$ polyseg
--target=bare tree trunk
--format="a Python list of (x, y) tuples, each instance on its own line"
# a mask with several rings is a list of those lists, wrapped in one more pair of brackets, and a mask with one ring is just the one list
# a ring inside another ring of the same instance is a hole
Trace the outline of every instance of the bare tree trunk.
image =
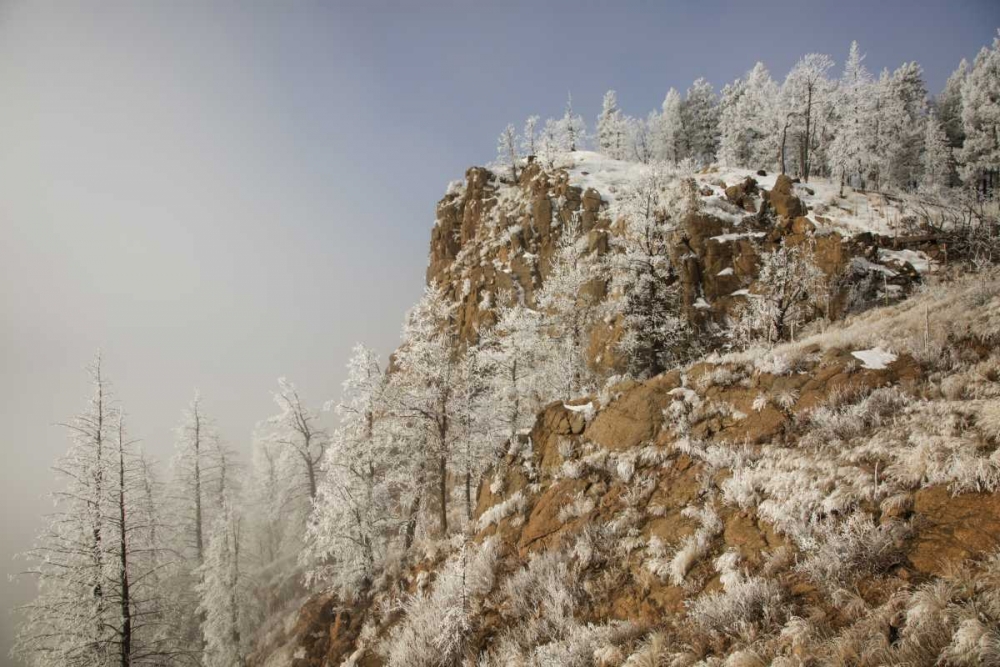
[(807, 94), (807, 100), (805, 132), (805, 139), (803, 145), (803, 172), (804, 182), (808, 183), (810, 174), (809, 151), (811, 120), (811, 110), (813, 90), (810, 85)]
[(118, 496), (120, 531), (119, 554), (119, 573), (121, 592), (121, 630), (120, 653), (120, 667), (131, 667), (132, 624), (127, 535), (126, 527), (125, 472), (123, 430), (119, 420), (118, 446), (119, 450), (119, 492)]

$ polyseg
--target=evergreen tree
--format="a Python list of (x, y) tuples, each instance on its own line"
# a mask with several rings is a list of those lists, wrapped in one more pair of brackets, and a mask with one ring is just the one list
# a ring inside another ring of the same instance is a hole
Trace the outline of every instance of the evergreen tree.
[(852, 42), (850, 52), (845, 64), (838, 91), (839, 120), (834, 138), (829, 149), (829, 159), (834, 175), (838, 177), (842, 188), (845, 183), (864, 187), (867, 178), (877, 170), (876, 141), (875, 132), (877, 125), (876, 110), (877, 96), (871, 76), (863, 62), (865, 56), (860, 51), (857, 42)]
[(402, 344), (396, 354), (397, 371), (392, 378), (395, 401), (394, 411), (403, 422), (409, 425), (410, 437), (426, 444), (420, 448), (421, 456), (415, 475), (417, 486), (432, 485), (435, 490), (440, 535), (448, 535), (448, 472), (455, 444), (460, 405), (459, 382), (461, 378), (460, 360), (457, 351), (457, 337), (454, 327), (454, 307), (437, 287), (431, 287), (407, 316)]
[(571, 152), (583, 149), (583, 141), (586, 134), (586, 126), (582, 117), (574, 112), (572, 105), (572, 96), (568, 93), (566, 106), (563, 117), (559, 120), (560, 142), (561, 151)]
[(251, 644), (255, 612), (245, 558), (243, 520), (228, 498), (221, 507), (210, 532), (204, 562), (199, 571), (201, 582), (198, 587), (200, 601), (198, 610), (204, 620), (202, 627), (205, 640), (203, 663), (206, 667), (245, 667)]
[(27, 571), (38, 579), (38, 598), (23, 608), (24, 616), (12, 653), (34, 667), (95, 667), (184, 664), (187, 657), (171, 627), (170, 605), (157, 575), (169, 555), (159, 542), (148, 497), (153, 485), (146, 475), (148, 468), (125, 431), (123, 412), (114, 405), (110, 387), (99, 356), (89, 368), (93, 392), (86, 409), (65, 426), (71, 434), (71, 447), (55, 467), (66, 486), (54, 495), (56, 508), (34, 549), (25, 556), (34, 563)]
[(342, 397), (335, 407), (341, 421), (323, 461), (324, 476), (314, 506), (307, 533), (307, 545), (299, 560), (311, 569), (306, 579), (330, 584), (346, 598), (367, 590), (382, 566), (392, 532), (402, 524), (399, 508), (393, 502), (409, 483), (405, 457), (397, 449), (387, 422), (391, 419), (388, 377), (375, 352), (362, 345), (357, 345), (348, 364), (348, 378), (344, 383)]
[(744, 78), (726, 86), (723, 90), (720, 106), (720, 141), (719, 158), (725, 165), (747, 167), (756, 166), (770, 167), (773, 163), (777, 152), (779, 131), (775, 106), (778, 95), (778, 88), (763, 64), (758, 62)]
[(958, 67), (949, 77), (943, 90), (937, 98), (935, 109), (948, 138), (949, 144), (954, 150), (962, 147), (965, 138), (963, 122), (962, 105), (962, 87), (968, 74), (969, 66), (966, 60), (962, 59)]
[(962, 116), (965, 139), (960, 153), (961, 175), (966, 182), (976, 184), (983, 193), (989, 194), (996, 185), (997, 176), (1000, 171), (1000, 37), (996, 37), (991, 48), (984, 47), (977, 56), (972, 67), (962, 86)]
[(680, 94), (672, 87), (668, 92), (662, 105), (662, 110), (658, 117), (657, 129), (654, 139), (657, 158), (671, 165), (675, 166), (685, 157), (683, 137), (684, 131), (682, 112), (682, 100)]
[(811, 151), (818, 144), (820, 120), (828, 103), (831, 86), (826, 76), (834, 64), (828, 55), (811, 53), (800, 59), (786, 77), (781, 93), (782, 105), (786, 110), (782, 123), (782, 129), (779, 153), (780, 172), (785, 173), (788, 149), (794, 146), (797, 154), (798, 172), (807, 183), (812, 170)]
[(680, 288), (677, 271), (670, 261), (669, 251), (671, 235), (685, 215), (696, 208), (697, 198), (693, 183), (654, 167), (621, 193), (615, 202), (613, 214), (624, 223), (623, 233), (613, 238), (617, 251), (611, 254), (613, 291), (617, 298), (617, 308), (626, 330), (621, 345), (630, 373), (639, 377), (656, 374), (672, 366), (685, 356), (690, 341), (688, 325), (681, 311)]
[(684, 130), (683, 139), (686, 145), (686, 153), (700, 165), (710, 165), (715, 159), (719, 142), (719, 119), (715, 93), (711, 85), (704, 78), (698, 78), (689, 89), (680, 111)]
[(922, 155), (923, 173), (922, 184), (924, 188), (932, 191), (947, 187), (953, 182), (954, 175), (954, 165), (951, 148), (944, 127), (933, 111), (928, 117), (925, 123), (925, 133), (923, 142), (924, 150)]
[(516, 184), (518, 177), (518, 164), (520, 159), (519, 146), (519, 140), (517, 136), (515, 128), (512, 124), (508, 124), (501, 133), (498, 138), (497, 147), (497, 162), (500, 168), (505, 170), (509, 169), (512, 182)]
[(602, 110), (597, 122), (598, 143), (600, 152), (608, 157), (621, 160), (627, 158), (627, 132), (626, 121), (618, 105), (615, 90), (608, 90), (605, 95), (602, 104)]

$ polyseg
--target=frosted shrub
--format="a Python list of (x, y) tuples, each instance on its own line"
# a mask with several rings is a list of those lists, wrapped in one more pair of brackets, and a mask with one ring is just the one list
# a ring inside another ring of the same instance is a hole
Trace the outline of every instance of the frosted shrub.
[(493, 525), (499, 524), (502, 520), (507, 518), (516, 513), (523, 512), (527, 505), (527, 500), (521, 491), (518, 491), (509, 498), (497, 504), (492, 506), (483, 513), (478, 520), (477, 529), (481, 531)]
[(493, 587), (497, 548), (495, 540), (489, 539), (479, 546), (464, 547), (449, 559), (440, 572), (429, 594), (419, 593), (406, 599), (403, 605), (405, 616), (378, 648), (391, 667), (421, 667), (434, 664), (448, 664), (462, 655), (465, 639), (474, 625), (476, 610), (481, 600)]
[(590, 513), (595, 507), (595, 503), (593, 499), (587, 496), (579, 495), (570, 504), (565, 506), (560, 509), (558, 516), (560, 522), (565, 523), (575, 518), (583, 516)]
[(908, 529), (897, 521), (882, 525), (875, 523), (871, 517), (860, 513), (855, 513), (839, 526), (831, 523), (816, 531), (819, 544), (808, 559), (798, 565), (797, 569), (805, 574), (817, 585), (832, 588), (847, 586), (862, 577), (880, 575), (901, 560), (902, 556), (900, 544)]
[(736, 635), (749, 640), (759, 632), (777, 627), (782, 623), (785, 615), (785, 594), (778, 581), (740, 575), (730, 580), (722, 592), (704, 595), (688, 603), (688, 619), (698, 628), (717, 636)]
[(723, 529), (723, 524), (711, 506), (707, 504), (700, 509), (689, 506), (681, 512), (687, 518), (699, 521), (700, 525), (693, 535), (689, 536), (683, 540), (679, 549), (671, 560), (668, 568), (671, 584), (678, 586), (683, 584), (687, 574), (690, 570), (710, 549), (712, 539), (721, 533)]

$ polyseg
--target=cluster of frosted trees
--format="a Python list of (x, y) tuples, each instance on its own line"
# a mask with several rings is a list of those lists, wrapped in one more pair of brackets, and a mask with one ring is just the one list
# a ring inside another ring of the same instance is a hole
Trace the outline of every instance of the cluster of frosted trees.
[(282, 559), (294, 561), (320, 480), (320, 463), (329, 438), (291, 385), (282, 381), (275, 396), (280, 412), (259, 427), (255, 445), (258, 455), (247, 484), (233, 451), (224, 443), (198, 394), (183, 412), (175, 437), (175, 452), (166, 481), (156, 478), (155, 467), (126, 431), (124, 414), (98, 357), (89, 368), (93, 391), (85, 409), (66, 425), (72, 446), (54, 468), (65, 483), (55, 497), (55, 508), (31, 553), (27, 572), (38, 577), (38, 597), (26, 607), (14, 652), (33, 666), (202, 665), (209, 667), (231, 667), (245, 664), (254, 631), (265, 614), (275, 609), (284, 579), (298, 576)]
[[(641, 119), (624, 115), (614, 90), (606, 92), (593, 135), (587, 138), (596, 150), (614, 159), (676, 165), (688, 160), (697, 167), (717, 162), (727, 166), (774, 170), (808, 179), (812, 175), (821, 175), (858, 188), (937, 191), (964, 183), (985, 192), (994, 190), (1000, 167), (1000, 37), (989, 48), (984, 47), (970, 66), (964, 59), (939, 95), (929, 99), (921, 68), (915, 61), (875, 74), (869, 71), (857, 43), (852, 43), (842, 72), (837, 75), (833, 58), (812, 52), (799, 60), (781, 83), (773, 79), (763, 63), (757, 63), (746, 75), (723, 87), (718, 95), (704, 78), (696, 80), (684, 95), (670, 88), (660, 109)], [(510, 125), (501, 136), (498, 149), (501, 163), (516, 173), (517, 157), (533, 155), (550, 162), (555, 154), (581, 146), (586, 133), (582, 121), (567, 108), (567, 115), (558, 120), (548, 120), (540, 130), (537, 117), (530, 118), (521, 136)]]

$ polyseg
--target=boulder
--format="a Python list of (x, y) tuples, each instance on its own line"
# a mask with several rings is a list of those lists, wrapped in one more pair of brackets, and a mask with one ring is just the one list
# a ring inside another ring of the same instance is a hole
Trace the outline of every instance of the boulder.
[(756, 207), (752, 198), (758, 194), (757, 181), (751, 177), (747, 177), (743, 182), (736, 184), (725, 189), (725, 194), (728, 201), (751, 213), (756, 212)]
[(793, 181), (787, 175), (783, 174), (778, 176), (774, 187), (768, 194), (767, 199), (777, 215), (791, 219), (805, 215), (806, 210), (800, 199), (794, 195)]

